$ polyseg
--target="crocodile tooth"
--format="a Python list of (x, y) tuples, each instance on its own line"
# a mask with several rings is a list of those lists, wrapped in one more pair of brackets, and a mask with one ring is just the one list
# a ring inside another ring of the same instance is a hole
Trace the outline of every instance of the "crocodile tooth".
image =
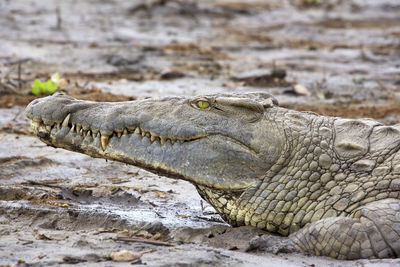
[(125, 127), (123, 131), (123, 135), (129, 134), (128, 133), (128, 132), (126, 128)]
[(137, 127), (134, 132), (136, 134), (140, 134), (141, 132), (139, 127)]
[(52, 127), (49, 125), (47, 125), (46, 128), (47, 131), (50, 132)]
[(166, 137), (162, 136), (160, 136), (160, 141), (161, 145), (164, 145), (166, 143), (167, 139)]
[(79, 134), (79, 135), (83, 135), (83, 129), (80, 129)]
[(118, 139), (119, 138), (122, 136), (122, 132), (117, 132)]
[(156, 140), (156, 136), (155, 135), (151, 135), (150, 133), (150, 141), (153, 142)]
[(175, 140), (171, 139), (170, 139), (172, 146), (175, 142)]
[(74, 132), (75, 130), (75, 124), (72, 124), (72, 126), (70, 132)]
[(80, 124), (76, 124), (76, 129), (77, 133), (79, 133), (81, 129), (81, 125)]
[(143, 137), (147, 134), (146, 133), (145, 131), (142, 131), (141, 134)]
[(92, 133), (89, 129), (86, 134), (86, 136), (91, 136), (92, 134)]
[(40, 124), (39, 127), (39, 132), (46, 132), (47, 130), (45, 125), (44, 124)]
[(63, 122), (62, 123), (62, 127), (68, 127), (69, 122), (70, 118), (70, 112), (65, 118)]
[(62, 123), (61, 126), (62, 127), (68, 127), (71, 115), (70, 116), (70, 112), (65, 118)]
[(109, 138), (109, 136), (105, 135), (101, 135), (101, 143), (103, 151), (105, 150), (108, 144)]
[(35, 133), (39, 131), (38, 130), (40, 126), (40, 122), (34, 121), (32, 119), (31, 123), (31, 127)]

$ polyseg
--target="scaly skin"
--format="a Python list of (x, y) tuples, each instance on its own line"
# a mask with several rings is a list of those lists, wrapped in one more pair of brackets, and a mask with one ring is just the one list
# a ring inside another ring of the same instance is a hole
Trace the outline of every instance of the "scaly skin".
[(320, 116), (310, 113), (293, 111), (278, 107), (276, 100), (269, 95), (260, 93), (238, 95), (234, 94), (213, 95), (190, 98), (171, 98), (114, 103), (97, 103), (77, 100), (60, 94), (33, 101), (26, 109), (26, 115), (31, 119), (34, 132), (41, 140), (50, 145), (84, 153), (91, 156), (121, 161), (173, 178), (184, 179), (194, 184), (202, 197), (214, 206), (219, 214), (233, 226), (250, 225), (289, 237), (287, 244), (294, 249), (309, 253), (343, 259), (397, 257), (400, 252), (400, 125), (384, 126), (373, 120), (365, 119), (355, 120)]

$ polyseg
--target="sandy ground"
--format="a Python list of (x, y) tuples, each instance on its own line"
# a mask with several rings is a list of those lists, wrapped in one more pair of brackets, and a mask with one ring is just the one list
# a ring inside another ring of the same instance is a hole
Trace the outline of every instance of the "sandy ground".
[[(192, 184), (157, 176), (134, 167), (48, 147), (32, 136), (23, 112), (24, 106), (37, 96), (30, 95), (30, 87), (34, 78), (46, 80), (56, 71), (69, 82), (64, 92), (78, 98), (99, 101), (120, 101), (172, 95), (195, 95), (204, 93), (265, 91), (274, 94), (282, 106), (300, 110), (309, 110), (327, 115), (349, 117), (371, 117), (388, 124), (400, 123), (400, 3), (394, 0), (334, 1), (121, 1), (56, 1), (0, 0), (0, 266), (19, 265), (36, 266), (77, 264), (99, 266), (131, 265), (170, 266), (283, 266), (392, 266), (400, 263), (399, 259), (344, 261), (294, 254), (255, 252), (246, 254), (244, 250), (251, 238), (265, 233), (249, 227), (231, 228), (199, 197)], [(118, 262), (114, 252), (129, 251), (125, 255), (127, 262)]]

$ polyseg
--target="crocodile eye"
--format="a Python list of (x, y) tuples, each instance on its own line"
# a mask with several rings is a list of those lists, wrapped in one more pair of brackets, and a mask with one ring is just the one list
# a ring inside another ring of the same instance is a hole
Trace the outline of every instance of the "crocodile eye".
[(204, 100), (198, 100), (196, 103), (197, 107), (201, 109), (205, 109), (209, 108), (210, 105), (209, 102), (208, 102)]
[(212, 101), (214, 100), (206, 98), (205, 98), (201, 97), (203, 98), (198, 98), (191, 101), (190, 104), (192, 107), (196, 109), (209, 110), (213, 107)]

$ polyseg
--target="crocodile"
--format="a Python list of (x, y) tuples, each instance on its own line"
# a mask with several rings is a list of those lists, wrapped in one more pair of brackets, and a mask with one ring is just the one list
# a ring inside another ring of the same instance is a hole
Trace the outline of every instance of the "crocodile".
[(134, 165), (154, 173), (191, 182), (202, 198), (211, 204), (226, 222), (233, 226), (251, 225), (279, 235), (286, 240), (288, 248), (308, 254), (328, 256), (339, 259), (380, 258), (397, 258), (400, 254), (400, 124), (387, 126), (371, 119), (351, 119), (323, 116), (310, 112), (300, 112), (280, 107), (274, 97), (265, 93), (227, 94), (217, 94), (192, 97), (171, 97), (114, 103), (82, 101), (66, 95), (58, 94), (31, 101), (25, 111), (35, 135), (48, 145), (82, 153), (95, 157), (114, 160)]

